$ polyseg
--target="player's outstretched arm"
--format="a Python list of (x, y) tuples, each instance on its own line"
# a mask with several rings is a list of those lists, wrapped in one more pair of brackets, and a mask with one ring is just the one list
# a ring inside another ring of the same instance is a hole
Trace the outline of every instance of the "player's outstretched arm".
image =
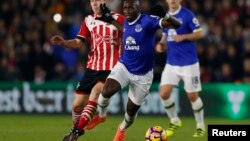
[(54, 45), (58, 45), (63, 46), (67, 48), (75, 49), (79, 48), (83, 46), (83, 41), (81, 41), (81, 40), (77, 38), (70, 40), (66, 40), (61, 36), (57, 36), (57, 35), (51, 38), (51, 43)]
[(96, 20), (99, 20), (112, 24), (121, 31), (123, 31), (123, 25), (122, 25), (115, 20), (112, 15), (110, 10), (106, 7), (106, 4), (101, 4), (100, 7), (101, 13), (102, 11), (102, 15), (101, 17), (97, 17)]
[(162, 22), (161, 23), (162, 27), (173, 28), (177, 29), (178, 28), (182, 25), (181, 24), (177, 19), (172, 16), (169, 15), (167, 19), (167, 16), (163, 18)]
[(162, 23), (161, 22), (162, 27), (175, 28), (179, 28), (181, 24), (177, 19), (165, 12), (165, 11), (161, 5), (156, 5), (152, 7), (151, 6), (150, 13), (151, 15), (155, 15), (156, 16), (161, 17), (163, 18)]

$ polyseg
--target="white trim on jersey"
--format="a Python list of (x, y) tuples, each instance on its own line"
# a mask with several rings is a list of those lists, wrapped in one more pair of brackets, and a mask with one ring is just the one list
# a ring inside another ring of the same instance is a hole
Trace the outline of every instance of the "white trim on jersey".
[[(102, 64), (103, 68), (101, 69), (105, 70), (106, 69), (106, 65), (105, 65), (107, 58), (107, 51), (106, 53), (107, 49), (107, 44), (103, 44), (103, 57), (104, 55), (102, 63), (103, 65)], [(103, 29), (103, 35), (106, 35), (106, 30)]]
[[(100, 70), (100, 48), (101, 44), (98, 44), (97, 51), (97, 60), (96, 64), (97, 62), (96, 66), (97, 70)], [(97, 33), (100, 33), (100, 35), (104, 34), (102, 33), (101, 32), (102, 27), (101, 29), (102, 25), (101, 25), (97, 27)], [(102, 29), (102, 31), (103, 31), (103, 30)]]
[(159, 22), (159, 26), (162, 28), (163, 28), (162, 23), (161, 25), (163, 18), (161, 18)]
[(139, 16), (132, 22), (128, 22), (129, 25), (133, 25), (135, 23), (140, 19), (141, 15), (140, 13)]
[(174, 12), (169, 12), (171, 11), (167, 12), (171, 15), (175, 15), (179, 13), (182, 7), (183, 6), (179, 6), (177, 10)]

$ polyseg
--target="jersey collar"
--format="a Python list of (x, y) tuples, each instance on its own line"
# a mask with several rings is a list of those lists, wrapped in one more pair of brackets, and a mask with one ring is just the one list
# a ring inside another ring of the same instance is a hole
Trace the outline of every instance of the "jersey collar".
[(167, 12), (171, 15), (175, 15), (179, 13), (181, 9), (182, 6), (178, 6), (180, 7), (174, 12), (169, 12), (171, 11)]
[(139, 14), (139, 16), (132, 22), (128, 22), (129, 25), (132, 25), (138, 21), (141, 16), (141, 14)]

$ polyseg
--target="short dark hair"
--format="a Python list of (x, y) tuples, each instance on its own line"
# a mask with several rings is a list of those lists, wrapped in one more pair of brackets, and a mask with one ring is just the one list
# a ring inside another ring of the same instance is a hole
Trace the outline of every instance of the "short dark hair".
[(133, 1), (134, 6), (140, 6), (140, 1), (138, 0), (124, 0), (124, 2), (127, 1), (125, 2), (132, 1)]

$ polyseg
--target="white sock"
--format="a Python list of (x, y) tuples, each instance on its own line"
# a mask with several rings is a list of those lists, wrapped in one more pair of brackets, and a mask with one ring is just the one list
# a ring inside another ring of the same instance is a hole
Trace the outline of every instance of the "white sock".
[(132, 125), (137, 116), (137, 113), (136, 115), (132, 117), (127, 114), (127, 111), (125, 114), (125, 117), (123, 121), (120, 125), (120, 129), (123, 131), (124, 131)]
[(165, 110), (167, 114), (170, 119), (171, 123), (176, 124), (181, 120), (179, 119), (177, 114), (175, 102), (170, 98), (166, 100), (161, 99), (163, 100), (161, 100), (164, 106)]
[(204, 117), (203, 103), (200, 97), (198, 97), (196, 101), (192, 102), (191, 101), (192, 109), (193, 109), (196, 122), (197, 126), (196, 124), (196, 128), (200, 128), (204, 130), (205, 130)]
[(104, 95), (100, 94), (98, 100), (98, 109), (99, 115), (100, 117), (104, 117), (107, 116), (108, 106), (110, 102), (110, 98), (106, 98), (102, 96)]

